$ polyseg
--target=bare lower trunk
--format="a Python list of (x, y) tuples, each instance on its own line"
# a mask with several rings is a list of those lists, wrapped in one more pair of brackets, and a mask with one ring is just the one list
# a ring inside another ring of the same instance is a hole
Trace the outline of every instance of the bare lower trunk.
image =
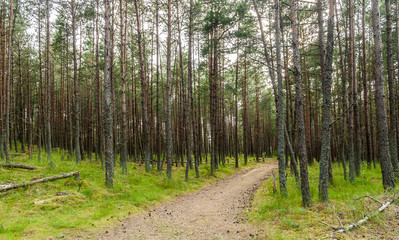
[(111, 97), (112, 93), (111, 88), (111, 80), (112, 82), (111, 73), (111, 35), (110, 14), (111, 16), (110, 6), (111, 0), (104, 0), (105, 10), (105, 16), (104, 14), (105, 22), (104, 28), (105, 32), (105, 49), (104, 74), (104, 124), (105, 146), (105, 168), (106, 186), (112, 189), (113, 185), (113, 174), (114, 176), (113, 163), (114, 157), (113, 134), (112, 125), (113, 127), (112, 106), (113, 102)]
[(173, 163), (172, 154), (172, 143), (171, 120), (171, 0), (168, 0), (167, 6), (168, 8), (167, 19), (167, 27), (168, 31), (167, 42), (167, 92), (166, 96), (167, 100), (166, 113), (166, 144), (167, 164), (167, 177), (170, 178), (172, 177), (172, 167)]
[[(328, 187), (329, 171), (331, 159), (331, 151), (330, 147), (331, 143), (331, 132), (330, 134), (331, 126), (331, 85), (333, 56), (334, 46), (334, 10), (335, 0), (330, 0), (329, 7), (328, 30), (325, 65), (325, 75), (322, 81), (323, 103), (323, 107), (322, 140), (321, 153), (320, 164), (319, 187), (319, 199), (323, 202), (327, 202), (329, 198), (328, 195)], [(319, 0), (319, 6), (321, 9), (321, 0)], [(322, 37), (319, 41), (324, 41)], [(322, 26), (319, 30), (323, 30)]]
[(301, 71), (301, 67), (299, 47), (298, 33), (297, 12), (297, 5), (296, 0), (290, 0), (291, 18), (292, 37), (293, 51), (294, 73), (295, 82), (296, 86), (296, 113), (298, 133), (298, 153), (300, 164), (301, 189), (302, 197), (302, 202), (305, 207), (310, 207), (312, 203), (309, 184), (308, 177), (307, 154), (306, 147), (306, 138), (304, 118), (303, 93)]
[(372, 0), (372, 24), (373, 28), (374, 48), (375, 81), (375, 98), (376, 106), (377, 124), (378, 132), (377, 130), (379, 152), (379, 156), (381, 164), (381, 168), (383, 180), (383, 185), (385, 189), (395, 189), (395, 183), (392, 170), (391, 159), (389, 148), (388, 125), (387, 120), (385, 100), (385, 93), (383, 75), (382, 45), (381, 36), (380, 21), (379, 0)]

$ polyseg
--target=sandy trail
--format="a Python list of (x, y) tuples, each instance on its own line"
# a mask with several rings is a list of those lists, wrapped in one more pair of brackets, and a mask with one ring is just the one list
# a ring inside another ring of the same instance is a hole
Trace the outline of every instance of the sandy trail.
[(140, 214), (122, 222), (120, 226), (114, 229), (110, 230), (98, 237), (100, 240), (123, 239), (135, 240), (142, 239), (182, 239), (186, 240), (191, 239), (260, 239), (262, 235), (262, 231), (256, 227), (248, 224), (245, 218), (245, 208), (250, 202), (252, 194), (259, 188), (263, 181), (272, 175), (272, 171), (277, 169), (277, 162), (272, 162), (247, 170), (245, 170), (191, 194), (184, 195), (171, 202), (158, 206), (144, 214)]

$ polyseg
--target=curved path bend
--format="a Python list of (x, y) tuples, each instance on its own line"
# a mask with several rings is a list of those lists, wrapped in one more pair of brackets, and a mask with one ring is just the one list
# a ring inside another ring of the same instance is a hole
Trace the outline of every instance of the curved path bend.
[(267, 178), (271, 176), (273, 171), (277, 169), (277, 162), (271, 162), (257, 167), (242, 171), (225, 179), (219, 181), (194, 193), (183, 195), (168, 203), (157, 206), (153, 209), (143, 214), (136, 215), (129, 219), (122, 221), (121, 225), (99, 236), (98, 239), (103, 240), (162, 240), (171, 239), (175, 240), (179, 239), (186, 240), (196, 239), (201, 240), (226, 239), (230, 240), (235, 239), (260, 239), (262, 236), (262, 231), (256, 227), (247, 223), (245, 219), (245, 209), (250, 202), (253, 194)]

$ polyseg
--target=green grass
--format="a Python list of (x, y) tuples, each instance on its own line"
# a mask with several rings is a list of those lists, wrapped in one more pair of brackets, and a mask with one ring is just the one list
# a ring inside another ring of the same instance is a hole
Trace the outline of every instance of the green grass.
[[(67, 158), (64, 152), (55, 150), (52, 154), (52, 158), (55, 164), (55, 169), (50, 169), (44, 154), (42, 164), (38, 160), (36, 151), (33, 159), (29, 161), (28, 156), (16, 156), (11, 161), (31, 165), (45, 167), (44, 169), (31, 171), (18, 169), (0, 168), (0, 184), (9, 183), (18, 183), (72, 171), (80, 171), (80, 181), (76, 181), (72, 178), (34, 185), (29, 187), (10, 191), (0, 195), (0, 239), (29, 239), (70, 238), (82, 234), (87, 237), (106, 228), (110, 228), (120, 220), (128, 218), (132, 214), (143, 211), (149, 207), (162, 201), (168, 201), (181, 194), (194, 191), (215, 181), (237, 172), (232, 161), (225, 167), (221, 166), (214, 176), (210, 176), (209, 164), (201, 164), (200, 169), (201, 178), (195, 178), (195, 172), (191, 169), (189, 182), (184, 182), (184, 167), (173, 168), (173, 176), (171, 180), (167, 179), (164, 172), (159, 174), (156, 170), (150, 173), (146, 173), (143, 166), (128, 162), (128, 174), (124, 176), (118, 162), (115, 172), (114, 189), (106, 189), (104, 173), (99, 162), (91, 163), (84, 161), (77, 166), (74, 160), (66, 161), (61, 161), (63, 155)], [(54, 198), (57, 192), (66, 192), (73, 195), (66, 197), (57, 197), (52, 201), (39, 204), (32, 204), (36, 201)], [(253, 166), (257, 164), (254, 159), (250, 159), (249, 164), (243, 168)]]
[[(329, 192), (330, 202), (327, 204), (323, 204), (318, 201), (318, 180), (319, 166), (316, 164), (309, 168), (309, 179), (313, 203), (312, 208), (306, 208), (302, 207), (302, 203), (300, 187), (295, 183), (295, 179), (290, 175), (287, 180), (288, 192), (288, 197), (282, 198), (278, 193), (273, 195), (272, 184), (272, 179), (268, 179), (262, 186), (255, 196), (252, 208), (249, 214), (250, 219), (256, 224), (260, 224), (265, 230), (267, 236), (271, 239), (312, 239), (322, 237), (331, 232), (331, 228), (320, 223), (320, 220), (333, 226), (340, 227), (339, 221), (337, 215), (341, 219), (344, 225), (352, 223), (362, 218), (367, 213), (377, 208), (379, 205), (368, 199), (356, 200), (354, 199), (368, 194), (384, 200), (385, 195), (382, 183), (381, 171), (379, 167), (375, 169), (367, 169), (367, 166), (362, 166), (361, 176), (357, 178), (352, 185), (348, 181), (344, 180), (342, 168), (337, 165), (333, 166), (333, 173), (334, 177), (333, 184), (329, 184)], [(377, 217), (369, 221), (369, 223), (384, 224), (384, 212)]]

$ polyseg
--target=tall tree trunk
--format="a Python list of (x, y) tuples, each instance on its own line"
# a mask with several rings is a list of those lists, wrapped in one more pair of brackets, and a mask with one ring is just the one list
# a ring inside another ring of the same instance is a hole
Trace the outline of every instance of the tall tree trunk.
[[(278, 85), (276, 84), (275, 75), (267, 46), (265, 34), (263, 29), (262, 18), (259, 12), (258, 6), (255, 0), (253, 0), (253, 5), (254, 5), (258, 20), (263, 46), (263, 52), (267, 65), (270, 78), (271, 78), (274, 95), (275, 98), (276, 108), (279, 109), (279, 103), (284, 109), (283, 100), (283, 96), (281, 93), (281, 99), (279, 98)], [(280, 153), (278, 157), (279, 163), (279, 175), (280, 193), (284, 195), (286, 192), (285, 167), (284, 157), (284, 153), (285, 149), (281, 150), (280, 147), (281, 146), (285, 147), (284, 132), (284, 128), (282, 128), (283, 131), (279, 128), (281, 123), (282, 123), (284, 127), (284, 110), (278, 110), (277, 122), (278, 134), (278, 144), (279, 148), (278, 152)], [(278, 6), (278, 9), (276, 9), (276, 25), (278, 22), (279, 28), (276, 28), (276, 37), (280, 38), (280, 21), (277, 17), (279, 18), (280, 14), (280, 6), (279, 2), (276, 2), (276, 6)], [(281, 60), (282, 59), (278, 60), (278, 64), (280, 68), (280, 75), (278, 81), (281, 81), (282, 85), (281, 72)], [(279, 57), (281, 58), (281, 51), (279, 51)], [(281, 134), (284, 136), (281, 139)], [(280, 42), (280, 40), (277, 41)]]
[(52, 141), (51, 134), (51, 123), (50, 125), (51, 113), (52, 110), (51, 107), (50, 82), (50, 16), (50, 11), (49, 0), (46, 0), (46, 72), (45, 76), (46, 80), (46, 86), (47, 114), (46, 118), (47, 122), (46, 124), (47, 128), (47, 159), (49, 162), (52, 169), (54, 166), (53, 162), (51, 158)]
[(145, 74), (144, 55), (143, 50), (142, 37), (140, 17), (139, 9), (138, 0), (134, 1), (136, 13), (137, 29), (138, 41), (139, 59), (140, 67), (141, 89), (141, 93), (142, 97), (141, 101), (142, 105), (142, 135), (144, 147), (144, 159), (146, 171), (148, 172), (151, 170), (150, 161), (150, 146), (148, 132), (148, 119), (147, 114), (148, 116), (147, 109), (148, 105), (147, 100), (148, 102), (147, 95), (147, 82)]
[(354, 52), (354, 11), (353, 0), (349, 0), (349, 39), (348, 62), (348, 66), (349, 88), (350, 88), (349, 95), (349, 103), (348, 126), (348, 142), (349, 174), (349, 180), (353, 183), (355, 178), (356, 166), (355, 161), (354, 130), (354, 99), (353, 95), (354, 91), (355, 74), (354, 69), (354, 57), (355, 59)]
[(235, 167), (237, 168), (239, 167), (238, 150), (238, 107), (238, 88), (239, 68), (239, 50), (240, 46), (238, 41), (237, 46), (237, 56), (236, 60), (235, 79), (235, 129), (234, 133), (235, 151)]
[(291, 20), (292, 36), (293, 52), (294, 72), (294, 76), (296, 87), (296, 105), (296, 114), (298, 134), (298, 152), (300, 163), (301, 190), (302, 196), (302, 202), (305, 207), (310, 207), (312, 204), (308, 176), (307, 156), (306, 145), (306, 138), (304, 122), (303, 90), (302, 84), (301, 69), (301, 65), (299, 47), (298, 33), (297, 12), (297, 4), (296, 0), (290, 0)]
[(38, 95), (39, 101), (38, 99), (39, 104), (38, 119), (37, 123), (38, 127), (38, 158), (41, 163), (42, 161), (41, 151), (42, 149), (42, 124), (44, 119), (43, 118), (44, 114), (43, 113), (43, 104), (44, 106), (42, 94), (43, 88), (42, 65), (41, 44), (41, 10), (40, 5), (39, 3), (38, 18), (38, 45), (39, 65), (39, 97)]
[(9, 30), (8, 41), (8, 54), (7, 73), (7, 77), (5, 89), (6, 95), (5, 117), (6, 118), (5, 123), (5, 132), (4, 147), (6, 159), (6, 163), (11, 163), (9, 151), (10, 128), (10, 95), (11, 73), (11, 59), (13, 48), (12, 49), (13, 35), (13, 29), (12, 25), (13, 15), (13, 0), (10, 0), (10, 6), (9, 23), (9, 27), (8, 32)]
[(72, 22), (73, 48), (73, 66), (74, 96), (74, 112), (75, 122), (74, 135), (75, 135), (74, 139), (76, 162), (78, 164), (80, 164), (81, 160), (80, 137), (80, 84), (78, 78), (77, 60), (76, 39), (76, 25), (75, 6), (75, 2), (76, 1), (72, 0), (71, 3)]
[[(192, 90), (193, 84), (193, 76), (192, 65), (193, 67), (192, 59), (192, 55), (193, 49), (192, 51), (193, 33), (193, 0), (190, 0), (189, 13), (189, 22), (188, 57), (188, 101), (186, 104), (186, 125), (187, 147), (187, 161), (191, 162), (191, 126), (193, 127), (193, 136), (195, 139), (196, 133), (194, 122), (195, 118), (194, 113), (194, 109), (193, 88)], [(194, 165), (197, 179), (199, 176), (199, 163), (198, 158), (197, 151), (195, 151), (195, 161)], [(191, 124), (190, 126), (190, 119), (191, 117)], [(194, 139), (194, 143), (196, 142)], [(196, 148), (196, 146), (193, 147)]]
[(95, 66), (96, 64), (96, 77), (95, 75), (96, 81), (96, 134), (96, 157), (98, 156), (100, 158), (101, 162), (102, 169), (104, 169), (104, 163), (102, 147), (103, 146), (102, 142), (102, 114), (101, 93), (100, 71), (99, 62), (99, 32), (98, 21), (99, 15), (98, 17), (99, 5), (99, 0), (96, 0), (96, 8), (97, 12), (96, 17), (96, 54), (95, 56), (96, 60)]
[(393, 174), (399, 178), (398, 154), (397, 151), (397, 127), (396, 104), (396, 100), (395, 91), (396, 91), (393, 74), (392, 43), (392, 37), (391, 14), (391, 0), (385, 0), (386, 14), (386, 35), (387, 61), (387, 65), (389, 97), (390, 128), (389, 137), (390, 149), (391, 157), (391, 161), (393, 169)]
[(160, 135), (161, 127), (161, 123), (159, 113), (159, 82), (160, 74), (159, 70), (160, 60), (160, 53), (159, 32), (159, 0), (156, 0), (156, 116), (157, 122), (156, 131), (157, 161), (157, 169), (160, 173), (162, 171), (161, 164), (161, 139)]
[(104, 124), (105, 146), (105, 168), (106, 186), (112, 189), (113, 185), (113, 179), (114, 171), (113, 167), (114, 153), (113, 131), (112, 129), (113, 125), (113, 121), (112, 112), (113, 106), (111, 86), (112, 77), (111, 74), (111, 30), (110, 17), (111, 13), (110, 8), (111, 0), (104, 0), (105, 10), (104, 17), (105, 23), (104, 27), (105, 33), (104, 71)]
[(127, 147), (128, 141), (128, 134), (127, 130), (128, 126), (127, 121), (126, 93), (126, 34), (125, 29), (126, 20), (123, 15), (127, 13), (127, 1), (125, 1), (126, 7), (124, 14), (123, 7), (123, 0), (120, 0), (120, 23), (121, 57), (120, 56), (121, 64), (121, 73), (122, 95), (122, 116), (121, 133), (122, 137), (121, 142), (121, 149), (120, 160), (123, 173), (127, 174), (127, 159), (128, 151)]
[(281, 59), (281, 44), (280, 11), (280, 0), (275, 0), (275, 13), (276, 35), (275, 39), (276, 43), (276, 51), (277, 73), (277, 99), (276, 103), (277, 107), (277, 122), (278, 120), (277, 127), (277, 135), (279, 171), (280, 193), (283, 197), (287, 195), (287, 190), (285, 172), (285, 143), (284, 130), (285, 124), (284, 107), (283, 84), (282, 74)]
[(168, 31), (167, 42), (167, 92), (166, 96), (167, 100), (166, 115), (166, 143), (167, 163), (167, 177), (170, 178), (172, 177), (172, 167), (173, 163), (172, 154), (172, 146), (171, 111), (171, 6), (171, 0), (168, 0), (167, 5), (168, 10), (167, 13), (167, 27)]
[[(335, 5), (335, 10), (337, 22), (336, 21), (337, 34), (339, 54), (340, 58), (339, 59), (341, 71), (342, 79), (341, 87), (342, 89), (342, 112), (345, 112), (347, 108), (347, 103), (346, 82), (346, 69), (345, 69), (343, 53), (341, 41), (339, 24), (337, 7)], [(344, 138), (348, 135), (345, 134), (346, 130), (346, 128), (345, 121), (342, 121), (342, 132), (343, 138), (341, 146), (342, 146), (342, 162), (344, 173), (344, 178), (346, 181), (347, 177), (346, 167), (345, 154), (345, 149), (346, 143), (345, 145), (346, 139)], [(348, 116), (347, 119), (349, 119)]]
[[(332, 69), (334, 46), (334, 22), (335, 0), (330, 0), (329, 3), (328, 31), (327, 40), (325, 64), (325, 74), (322, 80), (323, 104), (323, 124), (321, 153), (320, 164), (319, 187), (319, 199), (323, 202), (327, 202), (329, 198), (328, 193), (328, 181), (329, 163), (331, 159), (331, 151), (330, 147), (331, 143), (331, 132), (330, 134), (331, 126), (331, 88)], [(321, 31), (319, 36), (323, 35), (323, 31), (322, 22), (319, 21), (319, 31)], [(320, 47), (324, 45), (321, 42), (325, 40), (321, 36), (320, 40)], [(321, 0), (319, 0), (318, 2), (320, 9), (321, 7)], [(321, 9), (319, 10), (319, 14), (321, 15)], [(324, 52), (324, 49), (320, 50)]]
[(391, 157), (389, 149), (388, 127), (386, 111), (385, 98), (385, 93), (383, 75), (382, 45), (380, 23), (379, 0), (372, 0), (372, 21), (374, 44), (374, 54), (375, 76), (375, 100), (376, 104), (377, 126), (378, 130), (377, 134), (378, 138), (379, 156), (381, 164), (381, 168), (383, 180), (383, 185), (385, 189), (395, 189), (395, 181), (393, 175), (391, 161)]
[(371, 168), (371, 158), (372, 160), (371, 151), (371, 147), (372, 149), (370, 138), (370, 128), (369, 124), (368, 107), (368, 97), (367, 76), (367, 72), (366, 51), (365, 26), (365, 6), (365, 0), (362, 0), (362, 58), (362, 69), (363, 75), (362, 73), (363, 81), (363, 87), (364, 109), (365, 132), (366, 143), (365, 148), (366, 149), (365, 156), (367, 162), (368, 168)]

